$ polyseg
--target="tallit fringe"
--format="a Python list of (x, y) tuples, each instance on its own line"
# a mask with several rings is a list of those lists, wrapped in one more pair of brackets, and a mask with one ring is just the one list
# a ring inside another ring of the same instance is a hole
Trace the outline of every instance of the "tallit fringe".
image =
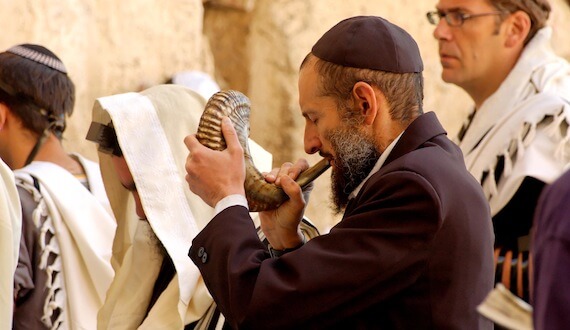
[(536, 137), (537, 125), (536, 123), (526, 123), (522, 126), (525, 127), (528, 125), (530, 126), (528, 133), (525, 134), (527, 135), (523, 137), (523, 143), (525, 147), (528, 147), (530, 144), (534, 139)]
[(553, 122), (545, 128), (549, 137), (556, 139), (561, 137), (561, 132), (562, 124), (564, 121), (566, 116), (564, 114), (564, 110), (561, 110), (560, 112), (553, 117)]
[[(560, 159), (566, 159), (568, 156), (567, 152), (570, 139), (570, 130), (569, 128), (566, 135), (557, 146), (555, 152), (555, 157), (559, 158)], [(568, 166), (568, 164), (565, 165)]]
[(489, 179), (489, 188), (490, 192), (489, 197), (496, 196), (498, 193), (497, 183), (495, 179), (495, 169), (494, 167), (490, 167), (489, 170), (488, 181)]
[[(537, 126), (548, 117), (543, 117), (538, 123), (524, 122), (516, 137), (511, 140), (508, 148), (503, 150), (496, 158), (493, 164), (491, 164), (486, 172), (486, 177), (482, 183), (485, 194), (489, 200), (494, 196), (498, 195), (498, 182), (495, 178), (495, 169), (500, 158), (504, 158), (504, 168), (499, 179), (506, 178), (512, 174), (515, 163), (523, 158), (526, 148), (535, 140), (537, 133)], [(554, 140), (559, 140), (555, 148), (554, 155), (555, 159), (565, 162), (566, 169), (570, 167), (570, 161), (568, 161), (570, 145), (570, 126), (569, 128), (570, 117), (565, 113), (564, 109), (552, 117), (554, 121), (544, 128), (548, 136)], [(561, 136), (564, 131), (566, 132), (565, 136)]]
[[(570, 119), (567, 115), (563, 109), (554, 117), (553, 121), (547, 128), (548, 136), (554, 139), (561, 139), (555, 149), (555, 157), (562, 160), (567, 159), (568, 155), (568, 147), (570, 144), (570, 129), (569, 125)], [(562, 138), (562, 133), (566, 128), (566, 135)], [(567, 162), (566, 166), (567, 168), (569, 164)]]
[(513, 167), (513, 162), (511, 158), (511, 155), (508, 149), (503, 152), (504, 162), (504, 167), (503, 174), (506, 178), (507, 177), (512, 173)]
[[(525, 144), (523, 140), (523, 133), (525, 125), (523, 125), (516, 139), (516, 146), (517, 146), (515, 151), (517, 156), (517, 161), (522, 159), (524, 155), (525, 151)], [(527, 140), (527, 142), (526, 146), (530, 144), (531, 141)]]
[[(65, 304), (66, 300), (62, 270), (62, 264), (60, 256), (60, 247), (55, 234), (55, 230), (44, 199), (40, 192), (33, 186), (26, 182), (20, 182), (19, 185), (26, 189), (32, 196), (37, 205), (32, 214), (32, 218), (34, 223), (40, 232), (39, 241), (41, 252), (39, 268), (47, 273), (46, 287), (47, 291), (46, 299), (44, 303), (43, 312), (41, 319), (45, 326), (52, 330), (59, 329), (64, 327), (65, 313)], [(53, 321), (52, 318), (58, 312), (57, 318)], [(50, 256), (53, 256), (53, 260), (50, 265)]]

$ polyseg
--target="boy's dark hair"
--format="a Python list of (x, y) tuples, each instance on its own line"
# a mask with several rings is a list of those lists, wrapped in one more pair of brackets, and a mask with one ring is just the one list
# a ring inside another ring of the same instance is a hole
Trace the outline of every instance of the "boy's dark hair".
[(24, 44), (15, 46), (0, 54), (0, 102), (6, 105), (22, 122), (25, 128), (40, 136), (47, 128), (61, 139), (66, 124), (64, 116), (72, 114), (75, 101), (75, 87), (72, 81), (68, 76), (65, 67), (61, 61), (54, 53), (42, 46), (31, 44)]

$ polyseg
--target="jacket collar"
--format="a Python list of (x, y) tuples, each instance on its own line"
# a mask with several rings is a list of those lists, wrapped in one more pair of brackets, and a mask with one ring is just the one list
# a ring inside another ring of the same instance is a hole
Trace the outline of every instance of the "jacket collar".
[(434, 112), (427, 112), (418, 117), (405, 129), (404, 133), (386, 160), (384, 166), (388, 164), (392, 161), (416, 149), (424, 143), (438, 135), (447, 134), (447, 133), (442, 126)]

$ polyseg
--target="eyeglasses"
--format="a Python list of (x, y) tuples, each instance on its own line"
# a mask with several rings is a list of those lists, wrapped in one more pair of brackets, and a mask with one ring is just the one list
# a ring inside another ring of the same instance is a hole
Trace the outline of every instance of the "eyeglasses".
[(474, 14), (469, 14), (458, 12), (447, 12), (447, 13), (435, 11), (431, 11), (426, 14), (428, 20), (431, 25), (437, 25), (443, 17), (449, 26), (457, 27), (462, 26), (465, 21), (473, 18), (494, 15), (501, 15), (504, 13), (499, 11), (486, 13)]

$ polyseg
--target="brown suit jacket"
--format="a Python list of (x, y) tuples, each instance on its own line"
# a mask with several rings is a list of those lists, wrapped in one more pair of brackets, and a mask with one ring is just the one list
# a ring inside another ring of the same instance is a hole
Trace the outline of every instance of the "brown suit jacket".
[(476, 307), (493, 287), (493, 235), (489, 208), (480, 186), (466, 169), (460, 149), (447, 138), (434, 113), (427, 113), (417, 118), (406, 130), (381, 169), (367, 181), (358, 195), (348, 206), (343, 218), (329, 233), (312, 239), (302, 247), (277, 259), (271, 259), (258, 238), (246, 208), (239, 206), (231, 207), (219, 213), (194, 240), (189, 255), (199, 268), (210, 291), (232, 327), (243, 329), (467, 329), (492, 328), (492, 324), (482, 319), (476, 312)]

